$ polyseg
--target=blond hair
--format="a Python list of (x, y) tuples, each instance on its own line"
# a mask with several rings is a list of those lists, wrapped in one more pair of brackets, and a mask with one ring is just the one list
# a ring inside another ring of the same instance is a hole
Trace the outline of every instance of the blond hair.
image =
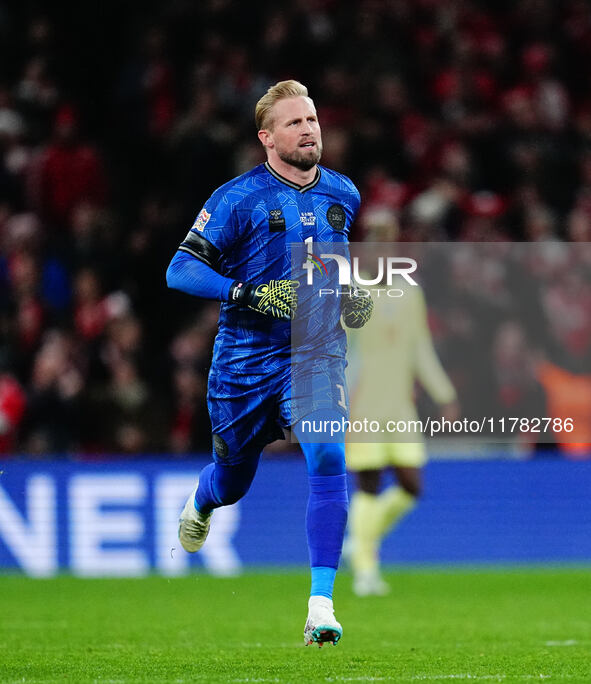
[(272, 108), (278, 101), (288, 98), (301, 96), (308, 97), (308, 92), (307, 87), (295, 80), (281, 81), (270, 87), (265, 94), (258, 101), (255, 108), (255, 121), (258, 131), (272, 127), (272, 123), (270, 113)]

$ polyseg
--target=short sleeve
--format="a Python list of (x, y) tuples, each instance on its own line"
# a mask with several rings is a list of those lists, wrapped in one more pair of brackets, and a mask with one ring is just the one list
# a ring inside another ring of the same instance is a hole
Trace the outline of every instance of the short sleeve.
[(236, 209), (239, 198), (230, 190), (219, 188), (207, 201), (197, 216), (190, 230), (195, 232), (213, 245), (222, 253), (229, 248), (239, 237), (239, 228)]
[(355, 219), (359, 211), (361, 203), (361, 199), (360, 194), (357, 188), (353, 185), (353, 191), (350, 197), (350, 207), (352, 214), (352, 220)]

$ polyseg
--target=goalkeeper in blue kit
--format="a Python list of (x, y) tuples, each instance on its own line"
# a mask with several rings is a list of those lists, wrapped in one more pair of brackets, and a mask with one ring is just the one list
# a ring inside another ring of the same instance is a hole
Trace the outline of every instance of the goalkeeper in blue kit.
[[(206, 538), (214, 509), (235, 503), (246, 494), (254, 477), (263, 447), (283, 435), (283, 429), (292, 429), (299, 440), (306, 459), (310, 487), (306, 524), (311, 570), (311, 589), (304, 635), (306, 644), (338, 641), (343, 632), (333, 613), (332, 592), (346, 525), (348, 506), (343, 438), (311, 442), (300, 435), (303, 417), (348, 417), (344, 381), (346, 338), (340, 320), (355, 327), (363, 324), (371, 314), (372, 300), (355, 296), (345, 289), (336, 306), (325, 298), (308, 299), (308, 312), (302, 310), (304, 287), (292, 272), (290, 244), (331, 243), (346, 250), (349, 229), (361, 203), (358, 191), (347, 177), (318, 165), (322, 150), (321, 131), (314, 105), (304, 85), (292, 80), (274, 84), (256, 105), (255, 118), (259, 139), (267, 152), (267, 162), (234, 179), (215, 191), (198, 215), (167, 270), (167, 285), (195, 296), (222, 301), (208, 385), (208, 407), (212, 424), (213, 462), (202, 470), (197, 487), (190, 495), (180, 516), (179, 535), (183, 547), (191, 553), (200, 549)], [(311, 393), (310, 400), (296, 406), (291, 393), (292, 322), (303, 320), (308, 340), (297, 352), (315, 360), (304, 366), (304, 385)], [(323, 352), (315, 348), (319, 343), (313, 329), (321, 324)]]

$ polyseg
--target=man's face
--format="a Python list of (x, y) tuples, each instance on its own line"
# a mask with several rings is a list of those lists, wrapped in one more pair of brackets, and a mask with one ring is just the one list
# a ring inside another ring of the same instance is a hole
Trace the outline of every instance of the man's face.
[(280, 100), (273, 107), (271, 111), (272, 122), (269, 130), (260, 133), (267, 133), (266, 137), (261, 138), (263, 144), (275, 151), (281, 160), (301, 170), (307, 171), (320, 161), (322, 150), (321, 132), (315, 108), (311, 98), (300, 96)]

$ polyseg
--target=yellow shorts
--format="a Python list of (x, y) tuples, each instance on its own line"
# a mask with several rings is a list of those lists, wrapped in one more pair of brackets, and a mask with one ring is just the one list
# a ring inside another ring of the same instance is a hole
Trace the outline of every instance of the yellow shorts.
[(415, 442), (407, 443), (403, 442), (383, 443), (352, 443), (346, 443), (346, 461), (347, 469), (351, 471), (370, 470), (379, 470), (389, 467), (398, 467), (421, 468), (426, 464), (427, 458), (426, 449), (423, 442)]

